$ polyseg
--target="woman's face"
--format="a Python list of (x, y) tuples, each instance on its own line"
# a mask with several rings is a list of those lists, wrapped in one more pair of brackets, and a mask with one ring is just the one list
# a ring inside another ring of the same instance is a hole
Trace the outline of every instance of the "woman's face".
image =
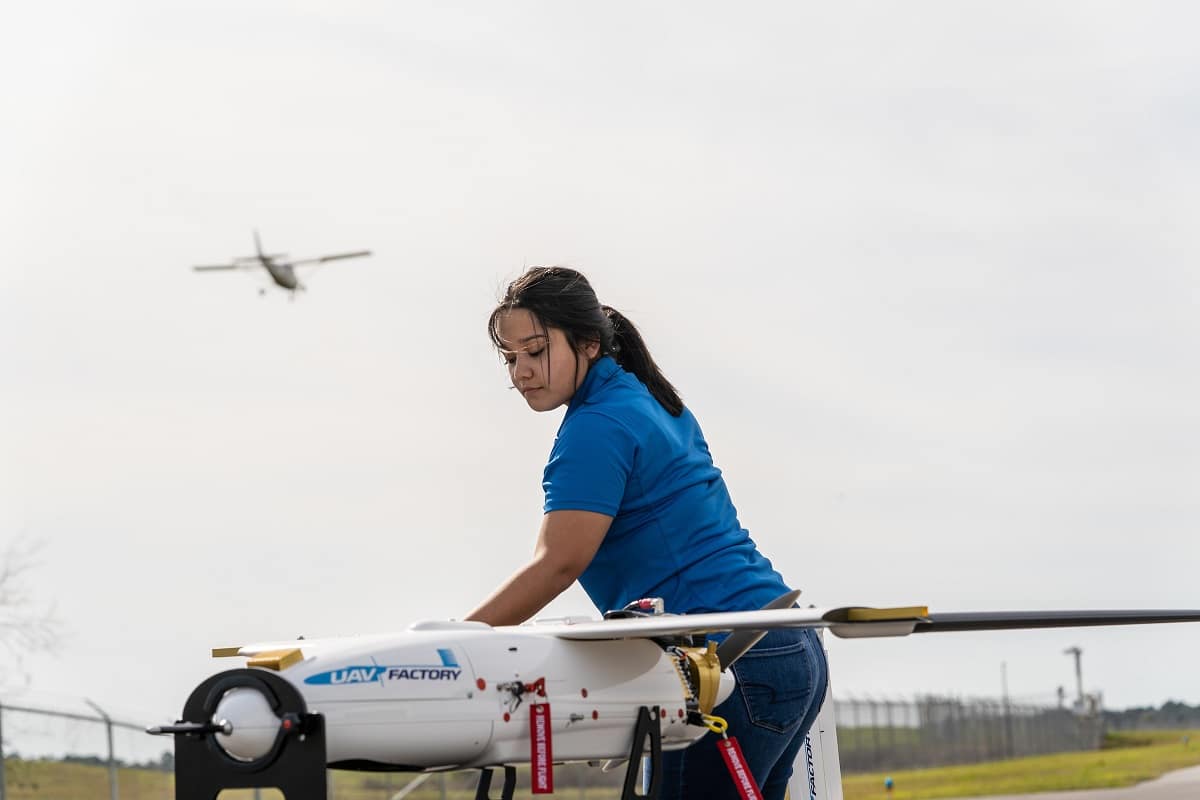
[(498, 336), (502, 345), (501, 353), (507, 365), (512, 386), (519, 390), (530, 408), (536, 411), (549, 411), (569, 402), (586, 375), (590, 361), (599, 353), (599, 342), (586, 343), (579, 351), (571, 348), (562, 329), (545, 326), (527, 309), (514, 309), (499, 316), (496, 323)]

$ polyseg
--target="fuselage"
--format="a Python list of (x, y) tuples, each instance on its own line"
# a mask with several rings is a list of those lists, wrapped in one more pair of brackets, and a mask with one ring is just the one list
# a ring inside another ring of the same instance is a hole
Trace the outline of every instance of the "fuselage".
[[(576, 641), (514, 629), (493, 629), (466, 624), (438, 623), (389, 636), (295, 644), (303, 650), (304, 659), (277, 673), (300, 690), (310, 711), (323, 715), (328, 763), (332, 766), (415, 769), (521, 763), (531, 761), (531, 705), (548, 704), (553, 761), (627, 758), (639, 708), (658, 708), (663, 749), (684, 748), (704, 735), (707, 729), (686, 722), (688, 687), (677, 658), (647, 639)], [(261, 715), (261, 725), (232, 691), (215, 715), (231, 722), (234, 732), (217, 738), (234, 757), (255, 759), (273, 742), (279, 723), (272, 715)], [(720, 700), (734, 688), (732, 674), (721, 674)]]
[(271, 277), (276, 284), (282, 287), (293, 291), (300, 287), (293, 268), (290, 264), (277, 262), (268, 256), (260, 256), (260, 261)]

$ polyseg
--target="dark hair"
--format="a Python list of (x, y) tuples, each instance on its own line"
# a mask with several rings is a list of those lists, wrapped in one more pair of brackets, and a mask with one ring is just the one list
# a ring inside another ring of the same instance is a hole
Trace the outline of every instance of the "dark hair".
[(504, 349), (497, 330), (499, 316), (514, 309), (526, 309), (545, 326), (558, 328), (563, 331), (570, 346), (574, 349), (589, 341), (599, 341), (601, 355), (611, 355), (622, 368), (635, 375), (663, 407), (675, 417), (682, 413), (683, 403), (673, 385), (668, 381), (652, 358), (635, 326), (615, 309), (600, 304), (593, 289), (585, 276), (576, 270), (564, 267), (531, 267), (509, 284), (500, 302), (488, 318), (488, 333), (496, 349)]

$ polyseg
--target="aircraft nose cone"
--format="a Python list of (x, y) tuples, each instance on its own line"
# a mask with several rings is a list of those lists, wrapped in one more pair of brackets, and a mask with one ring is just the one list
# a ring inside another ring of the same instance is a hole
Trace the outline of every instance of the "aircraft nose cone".
[(272, 710), (263, 694), (253, 688), (234, 688), (225, 693), (214, 713), (214, 721), (227, 721), (231, 727), (231, 733), (218, 733), (216, 738), (221, 747), (233, 758), (249, 762), (261, 758), (270, 752), (281, 727), (281, 720)]

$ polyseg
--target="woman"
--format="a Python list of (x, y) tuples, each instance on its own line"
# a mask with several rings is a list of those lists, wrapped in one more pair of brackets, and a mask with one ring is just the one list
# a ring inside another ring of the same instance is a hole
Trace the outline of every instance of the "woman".
[[(577, 579), (600, 611), (620, 608), (641, 597), (663, 597), (668, 612), (689, 613), (758, 609), (790, 590), (739, 524), (730, 497), (696, 421), (650, 355), (635, 326), (612, 308), (601, 305), (585, 276), (563, 267), (534, 267), (510, 284), (488, 321), (489, 336), (507, 363), (511, 382), (535, 412), (568, 406), (544, 471), (545, 510), (533, 558), (467, 617), (496, 625), (524, 623)], [(766, 798), (783, 798), (793, 762), (824, 697), (827, 671), (820, 643), (812, 630), (773, 630), (732, 666), (739, 688), (713, 712), (727, 719)], [(664, 797), (739, 798), (710, 734), (693, 747), (664, 756)]]

